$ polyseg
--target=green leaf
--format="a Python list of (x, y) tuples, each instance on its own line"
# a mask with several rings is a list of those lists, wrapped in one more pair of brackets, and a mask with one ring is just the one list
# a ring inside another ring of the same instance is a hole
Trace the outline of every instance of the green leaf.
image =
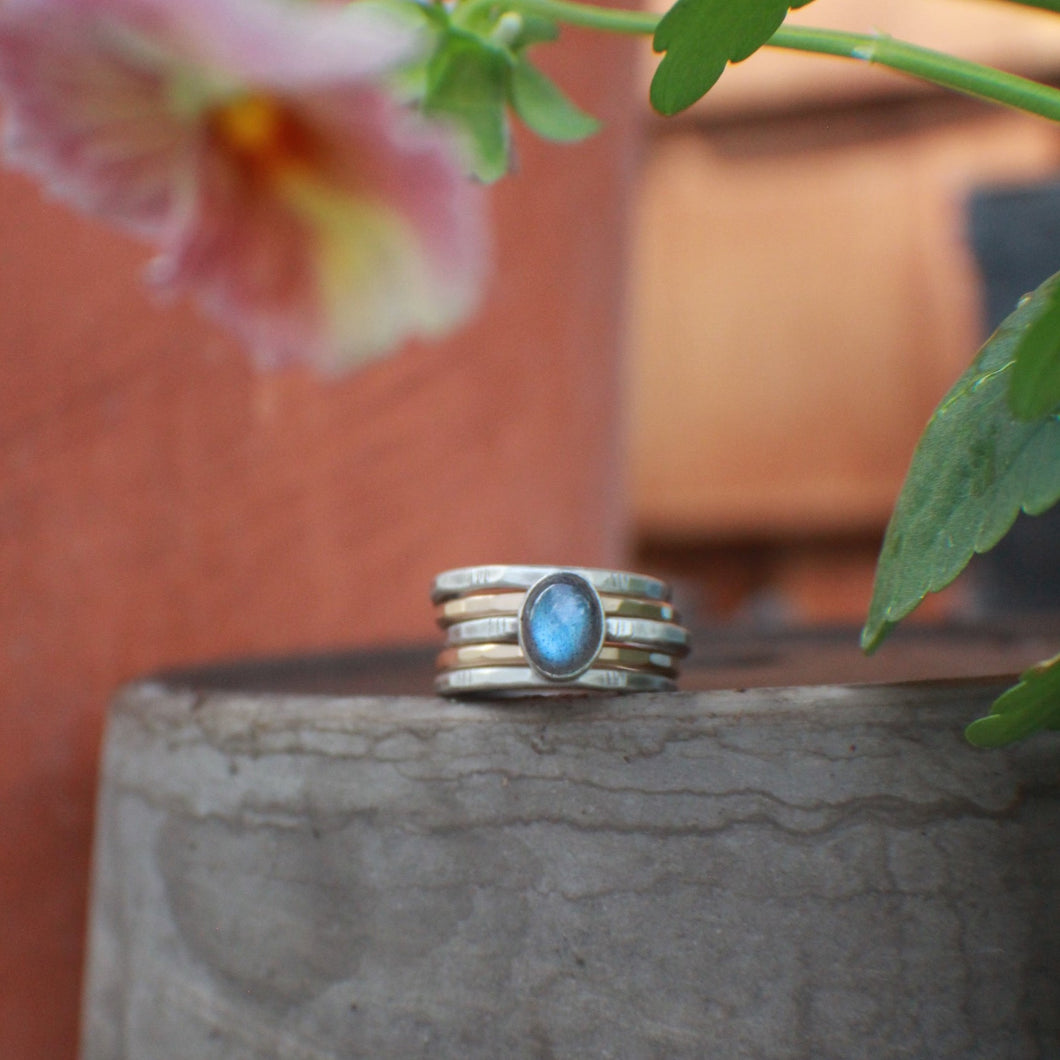
[(971, 723), (966, 730), (966, 738), (975, 746), (996, 748), (1023, 738), (1043, 729), (1060, 729), (1060, 655), (1027, 670), (1022, 676), (1019, 683), (1002, 694), (994, 703), (990, 714)]
[(1009, 393), (1010, 404), (1013, 412), (1019, 419), (1030, 420), (1038, 418), (1057, 409), (1060, 404), (1060, 285), (1053, 288), (1041, 313), (1025, 331), (1014, 353), (1015, 361)]
[(432, 58), (427, 71), (427, 87), (423, 105), (424, 113), (447, 119), (454, 125), (463, 143), (469, 169), (480, 181), (493, 182), (503, 176), (509, 168), (510, 141), (506, 110), (511, 64), (511, 57), (504, 48), (492, 45), (475, 35), (450, 27)]
[(599, 122), (570, 101), (553, 82), (521, 56), (514, 65), (510, 84), (512, 106), (521, 119), (537, 134), (547, 139), (560, 142), (571, 142), (584, 139), (599, 130)]
[(653, 47), (656, 52), (666, 52), (650, 84), (650, 102), (661, 114), (672, 115), (688, 107), (704, 95), (720, 77), (728, 62), (738, 62), (747, 58), (765, 43), (781, 25), (789, 9), (805, 6), (810, 0), (678, 0), (659, 22), (654, 35)]
[(873, 652), (891, 629), (927, 596), (950, 583), (975, 553), (988, 551), (1004, 536), (1020, 510), (1038, 515), (1060, 499), (1060, 419), (1050, 414), (1031, 421), (1016, 419), (1007, 400), (1015, 351), (1028, 328), (1048, 304), (1060, 279), (1056, 274), (1025, 299), (992, 336), (936, 410), (920, 439), (886, 533), (878, 564), (873, 595), (861, 639), (863, 649)]

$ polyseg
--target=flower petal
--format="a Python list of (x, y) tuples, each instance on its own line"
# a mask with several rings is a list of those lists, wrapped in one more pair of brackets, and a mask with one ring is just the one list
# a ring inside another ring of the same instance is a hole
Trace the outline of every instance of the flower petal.
[(189, 130), (201, 108), (218, 96), (261, 83), (276, 91), (296, 91), (307, 85), (364, 81), (413, 56), (424, 42), (404, 23), (399, 24), (379, 8), (264, 0), (8, 0), (0, 9), (0, 84), (7, 92), (10, 110), (6, 140), (8, 161), (46, 178), (54, 191), (87, 212), (96, 213), (150, 236), (169, 220), (174, 187), (188, 179), (184, 164), (189, 148)]
[[(416, 58), (428, 44), (426, 36), (414, 30), (413, 24), (375, 5), (321, 3), (304, 0), (77, 0), (78, 5), (139, 31), (146, 39), (166, 42), (176, 60), (211, 69), (249, 84), (261, 83), (289, 89), (332, 82), (374, 79), (398, 65)], [(18, 0), (22, 3), (53, 3), (57, 0)]]
[(482, 277), (484, 257), (479, 192), (466, 181), (444, 131), (413, 121), (376, 82), (378, 75), (419, 48), (418, 34), (389, 20), (379, 6), (264, 0), (0, 0), (0, 83), (8, 97), (8, 154), (15, 162), (42, 175), (50, 188), (85, 209), (131, 228), (160, 247), (153, 271), (162, 286), (195, 294), (212, 313), (245, 338), (265, 362), (307, 359), (336, 369), (385, 351), (407, 336), (432, 334), (452, 325), (471, 309)]
[(76, 5), (51, 11), (48, 4), (19, 0), (0, 9), (0, 80), (8, 99), (5, 145), (8, 161), (45, 178), (51, 190), (85, 211), (98, 214), (148, 236), (158, 233), (170, 220), (173, 186), (187, 178), (189, 130), (176, 120), (167, 102), (166, 82), (159, 72), (114, 48), (103, 25), (82, 15)]
[(287, 165), (263, 178), (237, 172), (215, 152), (205, 153), (197, 216), (185, 226), (183, 238), (166, 248), (155, 264), (155, 278), (166, 288), (197, 290), (209, 311), (239, 333), (267, 364), (304, 360), (337, 371), (387, 351), (408, 336), (436, 334), (464, 318), (476, 301), (485, 261), (481, 190), (464, 179), (448, 143), (437, 130), (423, 127), (378, 90), (365, 89), (299, 100), (297, 118), (308, 127), (320, 149), (313, 166)]

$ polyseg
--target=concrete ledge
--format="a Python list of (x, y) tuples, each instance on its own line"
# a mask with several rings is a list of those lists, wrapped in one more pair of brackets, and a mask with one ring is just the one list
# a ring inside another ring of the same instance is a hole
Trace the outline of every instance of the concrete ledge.
[(988, 683), (798, 688), (490, 705), (453, 704), (430, 698), (207, 692), (147, 681), (124, 690), (111, 711), (100, 800), (83, 1047), (84, 1060), (601, 1057), (1020, 1058), (1060, 1055), (1060, 740), (1048, 736), (1003, 753), (973, 751), (961, 729), (998, 691)]

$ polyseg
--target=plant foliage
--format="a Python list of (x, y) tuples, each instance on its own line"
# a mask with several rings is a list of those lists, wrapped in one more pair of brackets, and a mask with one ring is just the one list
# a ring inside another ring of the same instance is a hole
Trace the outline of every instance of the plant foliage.
[(547, 76), (520, 56), (514, 62), (511, 73), (510, 94), (512, 108), (525, 124), (543, 138), (558, 142), (576, 142), (591, 135), (600, 127), (597, 120), (573, 104)]
[(740, 62), (758, 50), (779, 28), (790, 9), (806, 6), (810, 0), (686, 0), (679, 0), (663, 17), (655, 30), (653, 45), (654, 51), (665, 53), (652, 80), (650, 91), (651, 104), (662, 114), (672, 115), (690, 106), (707, 93), (720, 77), (729, 62)]
[(510, 65), (505, 50), (478, 36), (453, 27), (447, 27), (427, 70), (427, 90), (423, 105), (426, 113), (448, 119), (461, 133), (469, 166), (474, 175), (484, 182), (494, 182), (507, 172), (510, 148), (506, 110)]
[(1045, 304), (1037, 317), (1027, 328), (1016, 349), (1009, 397), (1012, 410), (1019, 419), (1034, 420), (1060, 409), (1060, 285), (1056, 285), (1044, 294)]
[(978, 747), (998, 747), (1016, 741), (1043, 729), (1060, 729), (1060, 655), (1026, 671), (1021, 677), (1019, 683), (1000, 696), (994, 703), (990, 714), (973, 722), (966, 730), (967, 739)]
[(935, 411), (920, 440), (885, 535), (862, 643), (866, 651), (875, 650), (893, 626), (911, 612), (927, 594), (948, 585), (976, 553), (990, 550), (1008, 530), (1021, 509), (1031, 515), (1045, 511), (1060, 498), (1060, 420), (1048, 413), (1029, 420), (1018, 419), (1011, 410), (1008, 394), (1018, 349), (1036, 320), (1047, 310), (1060, 280), (1058, 273), (1026, 298), (996, 331)]
[(493, 182), (507, 174), (511, 163), (511, 137), (508, 116), (509, 106), (529, 128), (542, 137), (559, 142), (574, 142), (592, 135), (599, 127), (597, 120), (577, 107), (551, 80), (528, 60), (524, 50), (533, 44), (554, 38), (559, 33), (554, 21), (519, 15), (498, 16), (492, 11), (465, 24), (458, 24), (442, 5), (422, 9), (435, 26), (436, 40), (422, 80), (421, 104), (425, 113), (448, 120), (461, 136), (470, 172), (482, 182)]
[[(1026, 298), (1002, 324), (938, 407), (923, 433), (886, 532), (862, 642), (865, 651), (874, 651), (897, 622), (910, 613), (926, 596), (950, 583), (976, 554), (989, 550), (1004, 536), (1021, 510), (1030, 515), (1040, 514), (1060, 500), (1060, 422), (1054, 400), (1015, 402), (1013, 392), (1020, 364), (1029, 359), (1038, 375), (1055, 379), (1060, 353), (1056, 340), (1056, 307), (1060, 294), (1060, 277), (1057, 273)], [(1055, 660), (1025, 674), (1019, 684), (998, 699), (991, 714), (969, 726), (968, 739), (981, 746), (996, 746), (1043, 728), (1055, 728), (1060, 720), (1060, 666)]]

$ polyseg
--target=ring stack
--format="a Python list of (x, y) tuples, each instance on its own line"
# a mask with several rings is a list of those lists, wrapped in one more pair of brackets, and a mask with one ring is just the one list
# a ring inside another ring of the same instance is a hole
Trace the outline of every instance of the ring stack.
[(437, 693), (454, 696), (486, 695), (497, 696), (533, 693), (675, 691), (679, 660), (689, 651), (689, 638), (671, 602), (670, 586), (658, 579), (626, 572), (584, 568), (497, 565), (452, 569), (435, 577), (431, 596), (439, 626), (445, 631), (445, 648), (438, 657)]

